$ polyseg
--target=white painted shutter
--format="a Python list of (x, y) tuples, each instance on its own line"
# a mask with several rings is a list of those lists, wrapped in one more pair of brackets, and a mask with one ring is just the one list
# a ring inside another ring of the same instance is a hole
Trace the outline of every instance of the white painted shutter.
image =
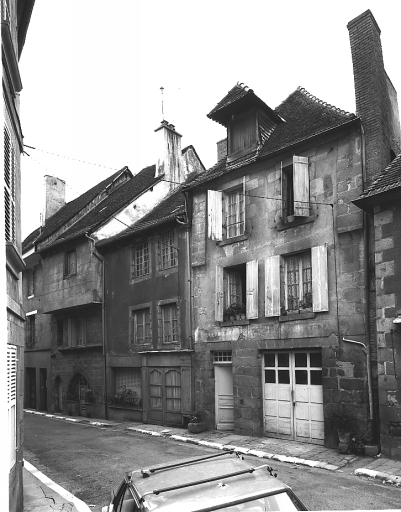
[(208, 236), (211, 240), (222, 241), (222, 192), (220, 191), (208, 190), (207, 200), (208, 206)]
[(309, 200), (309, 166), (308, 157), (302, 157), (293, 155), (294, 193), (294, 216), (309, 216), (309, 209), (310, 205)]
[(320, 246), (312, 247), (311, 251), (312, 261), (312, 284), (313, 306), (313, 311), (317, 312), (320, 311), (329, 311), (328, 298), (328, 276), (327, 253), (327, 245), (325, 244)]
[(265, 261), (265, 317), (281, 316), (280, 315), (280, 255), (268, 257)]
[(223, 289), (223, 268), (219, 266), (216, 266), (216, 271), (215, 294), (215, 321), (223, 321), (224, 296)]
[(8, 432), (9, 454), (9, 468), (13, 467), (16, 461), (16, 407), (17, 385), (17, 347), (12, 345), (7, 345), (7, 386)]
[(246, 263), (246, 315), (247, 319), (254, 319), (258, 318), (258, 260), (254, 260)]

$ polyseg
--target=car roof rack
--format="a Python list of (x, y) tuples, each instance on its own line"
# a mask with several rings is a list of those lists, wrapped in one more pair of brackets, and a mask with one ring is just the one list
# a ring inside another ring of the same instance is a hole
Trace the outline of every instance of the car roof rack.
[(141, 473), (144, 479), (157, 471), (188, 465), (193, 463), (218, 457), (235, 453), (238, 455), (234, 450), (229, 450), (221, 453), (206, 456), (177, 463), (164, 466), (160, 466), (155, 468), (141, 469)]
[(141, 497), (141, 501), (144, 501), (145, 496), (152, 494), (158, 495), (165, 492), (171, 491), (202, 484), (225, 479), (249, 473), (262, 469), (267, 468), (267, 471), (271, 472), (272, 468), (268, 464), (227, 474), (209, 478), (186, 483), (174, 486), (164, 488), (152, 490), (144, 493)]

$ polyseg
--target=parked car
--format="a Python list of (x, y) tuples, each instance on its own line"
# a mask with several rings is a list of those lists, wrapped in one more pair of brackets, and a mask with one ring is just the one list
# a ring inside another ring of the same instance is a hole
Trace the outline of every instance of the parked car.
[(166, 465), (160, 464), (151, 468), (138, 470), (127, 473), (116, 494), (112, 494), (111, 504), (102, 508), (102, 512), (146, 512), (150, 511), (165, 512), (245, 511), (260, 512), (268, 510), (308, 510), (287, 485), (278, 480), (269, 464), (254, 465), (232, 450), (195, 459), (186, 459)]

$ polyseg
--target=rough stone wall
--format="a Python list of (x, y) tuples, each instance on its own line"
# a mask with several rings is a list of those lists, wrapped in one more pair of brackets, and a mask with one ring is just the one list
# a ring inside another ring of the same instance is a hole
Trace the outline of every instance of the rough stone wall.
[(380, 427), (382, 454), (401, 460), (401, 339), (401, 328), (392, 322), (401, 308), (401, 260), (399, 256), (401, 252), (401, 236), (399, 228), (401, 220), (401, 210), (397, 202), (375, 207), (374, 214), (375, 237), (376, 281), (376, 314), (378, 361)]

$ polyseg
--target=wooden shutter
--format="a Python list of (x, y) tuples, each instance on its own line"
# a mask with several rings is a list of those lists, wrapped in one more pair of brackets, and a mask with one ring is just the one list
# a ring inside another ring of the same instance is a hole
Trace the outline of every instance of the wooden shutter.
[(12, 345), (7, 345), (7, 398), (8, 420), (8, 432), (9, 436), (8, 440), (9, 448), (9, 468), (13, 467), (16, 461), (16, 407), (17, 385), (17, 347)]
[(208, 190), (208, 195), (207, 199), (208, 207), (208, 236), (211, 240), (222, 241), (222, 192), (218, 191)]
[(317, 312), (320, 311), (329, 311), (328, 300), (328, 276), (327, 253), (327, 244), (311, 248), (312, 262), (312, 285), (313, 307), (313, 311)]
[(265, 317), (281, 316), (280, 315), (280, 255), (268, 257), (265, 261)]
[(224, 296), (223, 289), (223, 268), (219, 266), (216, 266), (216, 271), (215, 294), (215, 321), (223, 321)]
[(294, 195), (294, 216), (309, 216), (309, 168), (308, 157), (302, 157), (293, 155)]
[(246, 315), (247, 319), (254, 319), (258, 318), (258, 260), (254, 260), (246, 263)]

